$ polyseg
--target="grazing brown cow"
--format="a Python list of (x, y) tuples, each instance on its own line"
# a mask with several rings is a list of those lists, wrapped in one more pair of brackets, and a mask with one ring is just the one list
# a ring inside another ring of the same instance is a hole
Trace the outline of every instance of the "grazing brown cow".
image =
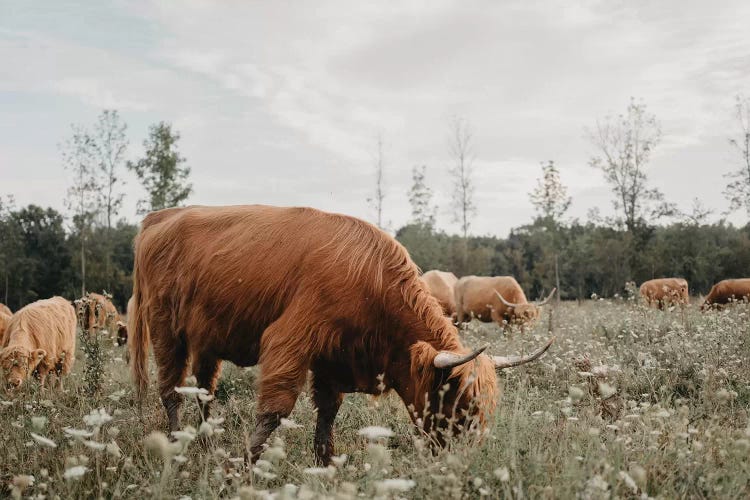
[[(390, 236), (362, 220), (307, 208), (282, 208), (256, 205), (227, 207), (189, 207), (156, 212), (146, 216), (135, 242), (134, 306), (129, 318), (129, 340), (134, 380), (141, 398), (147, 387), (147, 351), (150, 337), (158, 373), (160, 394), (168, 415), (170, 431), (178, 430), (181, 395), (173, 388), (183, 385), (190, 359), (199, 385), (213, 394), (222, 360), (228, 360), (240, 366), (262, 365), (256, 427), (250, 439), (251, 459), (257, 459), (268, 436), (291, 411), (311, 369), (313, 400), (318, 409), (314, 443), (316, 457), (327, 464), (333, 452), (332, 426), (345, 392), (377, 394), (393, 388), (409, 408), (412, 420), (442, 443), (446, 431), (482, 427), (495, 409), (497, 393), (495, 370), (523, 364), (539, 357), (552, 342), (527, 356), (491, 357), (463, 347), (456, 330), (419, 279), (418, 270), (405, 249)], [(455, 421), (443, 417), (455, 413)]]
[(439, 303), (445, 315), (450, 317), (456, 314), (456, 308), (454, 294), (454, 287), (458, 279), (453, 273), (436, 270), (432, 270), (422, 274), (421, 279), (429, 292)]
[(76, 313), (70, 302), (62, 297), (54, 297), (49, 299), (36, 301), (24, 307), (14, 314), (9, 323), (0, 349), (0, 362), (7, 384), (10, 388), (17, 388), (33, 373), (39, 377), (42, 387), (49, 374), (56, 375), (61, 389), (62, 381), (61, 375), (67, 375), (72, 368), (75, 358), (76, 324)]
[(686, 280), (681, 278), (661, 278), (647, 281), (640, 286), (640, 294), (648, 305), (655, 308), (664, 309), (674, 305), (685, 305), (689, 304), (689, 295), (688, 284)]
[(731, 279), (723, 280), (715, 284), (710, 291), (701, 308), (704, 310), (713, 306), (720, 307), (728, 303), (735, 301), (750, 301), (750, 278), (742, 278), (740, 279)]
[(495, 322), (502, 326), (508, 326), (512, 324), (518, 324), (524, 327), (530, 326), (539, 318), (542, 306), (550, 300), (555, 292), (554, 288), (547, 298), (540, 302), (529, 303), (522, 289), (516, 280), (510, 276), (487, 277), (468, 276), (460, 278), (455, 286), (455, 298), (458, 323), (466, 322), (473, 316), (484, 322)]
[(3, 313), (9, 316), (12, 316), (13, 313), (9, 307), (2, 303), (0, 303), (0, 313)]
[(77, 301), (77, 312), (82, 322), (84, 329), (90, 333), (97, 333), (101, 330), (106, 330), (110, 336), (116, 335), (118, 331), (117, 323), (120, 322), (120, 317), (116, 308), (109, 298), (101, 294), (89, 292), (84, 298)]

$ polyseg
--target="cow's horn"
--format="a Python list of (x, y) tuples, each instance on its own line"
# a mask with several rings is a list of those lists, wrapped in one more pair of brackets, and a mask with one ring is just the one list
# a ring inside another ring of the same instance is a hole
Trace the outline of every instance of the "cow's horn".
[(495, 292), (498, 297), (501, 301), (502, 303), (508, 307), (516, 307), (520, 305), (521, 304), (512, 303), (508, 302), (496, 289)]
[(518, 366), (535, 360), (541, 356), (551, 346), (555, 339), (553, 336), (544, 346), (533, 352), (525, 356), (492, 356), (492, 359), (497, 370)]
[(539, 307), (540, 307), (548, 303), (551, 299), (555, 293), (557, 289), (555, 288), (553, 288), (553, 290), (551, 292), (543, 301), (539, 302), (535, 302), (535, 304)]
[(466, 355), (460, 355), (455, 353), (442, 351), (436, 355), (433, 361), (434, 368), (443, 369), (450, 369), (468, 362), (474, 359), (487, 349), (488, 346), (484, 346)]

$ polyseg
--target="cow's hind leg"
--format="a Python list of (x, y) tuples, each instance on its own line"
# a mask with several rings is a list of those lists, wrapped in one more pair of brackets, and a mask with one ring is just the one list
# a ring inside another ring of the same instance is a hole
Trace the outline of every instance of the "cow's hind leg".
[(332, 382), (314, 371), (313, 388), (313, 399), (314, 403), (317, 408), (317, 420), (314, 441), (315, 457), (322, 465), (326, 466), (330, 463), (331, 457), (334, 453), (334, 446), (333, 429), (334, 421), (343, 399), (343, 394), (336, 390)]
[(155, 360), (158, 370), (158, 376), (160, 396), (168, 417), (169, 432), (180, 430), (180, 407), (184, 398), (175, 391), (175, 387), (183, 386), (187, 370), (188, 352), (184, 334), (165, 339), (161, 338), (153, 343)]
[[(197, 381), (198, 387), (206, 389), (210, 395), (214, 394), (221, 368), (221, 360), (212, 355), (204, 354), (193, 355), (196, 363), (194, 371)], [(210, 401), (200, 401), (202, 420), (206, 420), (209, 415), (209, 411)]]
[(290, 414), (305, 383), (309, 364), (309, 348), (306, 344), (308, 337), (300, 334), (291, 318), (299, 316), (289, 311), (270, 326), (263, 333), (260, 358), (261, 372), (260, 390), (257, 407), (256, 427), (250, 439), (249, 450), (253, 462), (259, 457), (263, 449), (263, 445), (273, 431), (280, 424), (280, 419), (286, 417)]

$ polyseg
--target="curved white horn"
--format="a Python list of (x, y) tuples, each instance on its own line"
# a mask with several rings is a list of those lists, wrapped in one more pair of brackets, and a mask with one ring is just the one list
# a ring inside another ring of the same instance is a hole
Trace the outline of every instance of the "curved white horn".
[(498, 297), (501, 301), (502, 303), (508, 307), (516, 307), (522, 304), (511, 303), (506, 300), (496, 289), (495, 292)]
[(506, 368), (518, 366), (535, 360), (541, 356), (551, 346), (555, 339), (553, 336), (544, 346), (533, 352), (525, 356), (491, 356), (497, 370), (501, 370)]
[(466, 355), (460, 355), (455, 353), (443, 351), (439, 352), (435, 357), (433, 363), (434, 367), (440, 369), (450, 369), (468, 362), (474, 359), (487, 349), (488, 346), (484, 346)]
[(556, 291), (555, 287), (551, 292), (543, 301), (539, 302), (535, 302), (535, 304), (539, 307), (543, 306), (549, 302), (554, 295)]

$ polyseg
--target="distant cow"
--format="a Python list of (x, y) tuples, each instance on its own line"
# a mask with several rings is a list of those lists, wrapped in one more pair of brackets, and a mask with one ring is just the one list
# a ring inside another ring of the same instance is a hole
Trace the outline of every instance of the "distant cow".
[(118, 331), (117, 323), (120, 322), (120, 316), (115, 306), (109, 298), (101, 294), (89, 292), (84, 298), (77, 301), (77, 312), (84, 329), (90, 333), (97, 333), (101, 330), (106, 330), (111, 337), (114, 337)]
[(454, 292), (454, 286), (458, 280), (454, 273), (436, 270), (432, 270), (423, 274), (421, 279), (432, 296), (436, 298), (442, 309), (445, 315), (450, 317), (456, 314), (456, 310)]
[(2, 303), (0, 303), (0, 313), (3, 313), (9, 316), (10, 316), (13, 314), (10, 308), (9, 307)]
[(663, 309), (673, 305), (685, 305), (689, 304), (689, 295), (688, 284), (686, 280), (681, 278), (662, 278), (645, 281), (640, 287), (640, 294), (648, 306)]
[(530, 326), (539, 318), (542, 306), (546, 304), (552, 297), (556, 289), (552, 290), (548, 297), (542, 301), (529, 303), (522, 289), (516, 280), (510, 276), (487, 277), (467, 276), (460, 278), (455, 286), (455, 298), (458, 323), (468, 321), (473, 316), (484, 322), (495, 322), (502, 326), (518, 324), (524, 327)]
[(240, 366), (262, 365), (256, 427), (249, 441), (251, 459), (257, 459), (268, 436), (292, 410), (311, 369), (313, 401), (318, 410), (314, 444), (317, 459), (327, 464), (333, 452), (333, 422), (346, 392), (377, 394), (393, 388), (409, 408), (410, 418), (442, 445), (447, 433), (485, 426), (494, 409), (498, 392), (495, 370), (523, 364), (539, 357), (551, 343), (526, 356), (492, 357), (464, 348), (453, 325), (419, 279), (418, 270), (405, 249), (390, 236), (370, 224), (354, 218), (306, 208), (282, 208), (256, 205), (228, 207), (190, 207), (164, 210), (147, 215), (135, 240), (134, 303), (128, 326), (134, 380), (141, 399), (147, 387), (147, 358), (149, 338), (153, 347), (161, 397), (168, 415), (170, 431), (180, 429), (179, 412), (182, 397), (174, 388), (183, 385), (190, 359), (199, 385), (213, 394), (222, 360), (228, 360)]
[(56, 375), (62, 389), (62, 376), (69, 373), (75, 360), (76, 322), (75, 310), (69, 301), (61, 297), (54, 297), (50, 299), (36, 301), (15, 312), (8, 325), (0, 352), (0, 362), (7, 384), (10, 388), (18, 388), (32, 373), (39, 377), (41, 385), (45, 385), (46, 377), (50, 374)]
[(733, 301), (750, 301), (750, 278), (743, 278), (741, 279), (731, 279), (723, 280), (715, 284), (710, 291), (703, 304), (701, 309), (705, 309), (714, 306), (719, 307)]

